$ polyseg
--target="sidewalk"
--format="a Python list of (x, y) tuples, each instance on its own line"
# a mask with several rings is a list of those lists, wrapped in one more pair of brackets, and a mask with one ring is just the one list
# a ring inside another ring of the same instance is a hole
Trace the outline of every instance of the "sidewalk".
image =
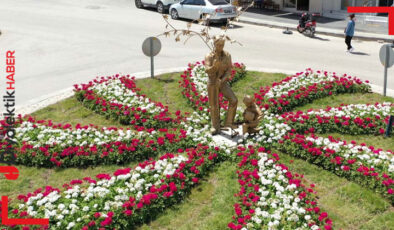
[[(270, 27), (277, 28), (289, 28), (289, 30), (296, 30), (300, 16), (300, 15), (293, 13), (280, 11), (280, 12), (258, 9), (250, 9), (241, 15), (239, 22)], [(375, 23), (364, 23), (360, 18), (356, 23), (355, 39), (377, 41), (379, 40), (387, 42), (393, 42), (394, 36), (388, 35), (388, 29), (387, 25)], [(325, 17), (317, 17), (317, 25), (316, 34), (320, 34), (333, 36), (344, 37), (344, 29), (347, 23), (347, 20), (327, 18)]]

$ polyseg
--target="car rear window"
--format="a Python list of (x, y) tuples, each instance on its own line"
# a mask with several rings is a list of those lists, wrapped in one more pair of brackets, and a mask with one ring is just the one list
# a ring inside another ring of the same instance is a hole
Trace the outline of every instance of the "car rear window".
[(228, 3), (224, 0), (209, 0), (209, 2), (213, 5), (227, 5)]

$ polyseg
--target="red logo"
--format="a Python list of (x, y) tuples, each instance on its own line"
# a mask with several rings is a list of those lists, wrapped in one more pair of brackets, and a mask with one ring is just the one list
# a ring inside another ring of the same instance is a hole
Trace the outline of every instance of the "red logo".
[(388, 13), (389, 31), (389, 35), (394, 35), (394, 7), (347, 7), (348, 13)]
[[(35, 219), (31, 218), (23, 219), (9, 219), (8, 216), (8, 197), (6, 196), (2, 196), (1, 199), (1, 224), (4, 225), (49, 225), (49, 219)], [(12, 166), (0, 166), (0, 173), (5, 175), (3, 176), (5, 176), (7, 180), (16, 180), (19, 176), (19, 171), (16, 167)]]
[(1, 199), (2, 205), (1, 216), (2, 220), (1, 224), (4, 225), (49, 225), (49, 219), (35, 219), (31, 218), (23, 219), (9, 219), (8, 216), (8, 197), (6, 196), (2, 196)]
[(4, 176), (5, 176), (7, 180), (16, 180), (19, 176), (19, 171), (16, 167), (12, 166), (0, 166), (0, 174), (4, 174)]

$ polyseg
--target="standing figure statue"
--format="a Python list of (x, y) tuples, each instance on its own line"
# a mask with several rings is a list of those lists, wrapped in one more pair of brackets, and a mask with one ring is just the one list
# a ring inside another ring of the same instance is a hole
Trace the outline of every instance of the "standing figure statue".
[(212, 135), (220, 134), (220, 114), (219, 95), (220, 91), (229, 102), (229, 106), (225, 122), (224, 127), (235, 128), (234, 121), (236, 113), (238, 101), (230, 86), (227, 81), (227, 77), (231, 76), (232, 64), (231, 55), (227, 52), (223, 50), (225, 42), (225, 39), (221, 36), (214, 36), (214, 50), (208, 54), (205, 58), (205, 62), (206, 72), (209, 77), (207, 89), (208, 93), (211, 120), (212, 126), (211, 131)]

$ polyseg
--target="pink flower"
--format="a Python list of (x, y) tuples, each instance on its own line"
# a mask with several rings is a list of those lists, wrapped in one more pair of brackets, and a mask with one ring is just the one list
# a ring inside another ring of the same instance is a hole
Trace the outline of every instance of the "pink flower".
[(133, 211), (132, 213), (132, 210), (128, 210), (124, 211), (125, 215), (128, 216), (132, 215)]
[(343, 166), (343, 170), (345, 171), (349, 171), (350, 169), (350, 167), (348, 166)]

